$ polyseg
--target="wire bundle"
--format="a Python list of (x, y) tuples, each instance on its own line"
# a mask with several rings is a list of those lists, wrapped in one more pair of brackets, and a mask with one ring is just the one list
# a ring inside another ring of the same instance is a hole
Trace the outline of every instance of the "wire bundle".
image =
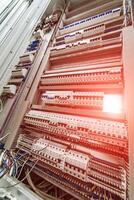
[(5, 174), (9, 173), (10, 175), (15, 176), (17, 172), (17, 164), (15, 160), (11, 154), (10, 151), (6, 150), (5, 150), (1, 153), (0, 160), (0, 165), (1, 169), (0, 172), (0, 178), (2, 178)]
[[(25, 176), (20, 180), (15, 183), (15, 184), (4, 187), (0, 187), (0, 189), (6, 189), (14, 187), (29, 178), (31, 173), (35, 167), (39, 160), (39, 158), (32, 158), (32, 150), (31, 152), (27, 152), (23, 154), (21, 153), (23, 152), (18, 152), (21, 150), (19, 150), (13, 155), (12, 151), (6, 150), (5, 150), (1, 153), (0, 158), (0, 165), (2, 170), (0, 172), (0, 178), (2, 178), (5, 174), (9, 173), (9, 175), (13, 176), (18, 179), (22, 173), (23, 170), (25, 166), (31, 157), (32, 159), (33, 165), (32, 165), (30, 170), (28, 170)], [(39, 150), (40, 151), (42, 151), (48, 147), (46, 145), (45, 147)], [(19, 169), (20, 166), (20, 170), (17, 169)], [(19, 173), (17, 172), (19, 171)]]

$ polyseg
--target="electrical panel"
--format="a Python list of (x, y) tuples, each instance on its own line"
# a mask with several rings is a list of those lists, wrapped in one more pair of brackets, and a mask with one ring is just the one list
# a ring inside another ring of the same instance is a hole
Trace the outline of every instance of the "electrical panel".
[[(124, 105), (124, 64), (122, 60), (122, 55), (123, 39), (122, 35), (123, 28), (131, 24), (131, 16), (128, 9), (124, 6), (123, 1), (106, 1), (102, 6), (102, 1), (98, 3), (97, 12), (95, 2), (89, 3), (91, 13), (87, 16), (87, 11), (80, 13), (80, 8), (69, 8), (69, 3), (61, 20), (57, 31), (50, 45), (48, 61), (41, 76), (37, 91), (37, 95), (33, 104), (27, 111), (22, 122), (19, 136), (17, 142), (17, 147), (23, 152), (29, 152), (32, 157), (27, 165), (32, 167), (33, 158), (39, 159), (33, 171), (45, 179), (45, 171), (51, 179), (56, 180), (57, 184), (61, 185), (69, 191), (76, 194), (78, 199), (124, 200), (128, 200), (128, 125), (125, 114)], [(32, 62), (31, 54), (27, 54), (20, 58), (20, 62)], [(74, 11), (74, 18), (80, 18), (80, 16), (85, 16), (75, 22), (71, 15)], [(36, 36), (41, 35), (41, 33), (36, 33)], [(69, 23), (69, 19), (73, 21), (73, 23)], [(31, 50), (34, 51), (34, 45)]]

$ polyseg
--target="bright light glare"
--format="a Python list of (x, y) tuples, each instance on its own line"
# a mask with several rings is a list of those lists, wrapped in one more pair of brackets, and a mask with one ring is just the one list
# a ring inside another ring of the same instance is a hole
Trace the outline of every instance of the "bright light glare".
[(104, 95), (103, 108), (103, 112), (112, 113), (121, 113), (122, 111), (122, 96), (120, 95), (113, 95), (107, 94), (109, 95)]

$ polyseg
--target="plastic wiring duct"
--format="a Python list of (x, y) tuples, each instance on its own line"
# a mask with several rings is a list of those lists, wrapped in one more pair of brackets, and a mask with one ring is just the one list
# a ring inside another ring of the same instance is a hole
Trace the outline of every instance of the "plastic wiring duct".
[(18, 1), (16, 0), (2, 0), (0, 3), (0, 23), (4, 20), (7, 15), (12, 9), (16, 3)]
[(28, 6), (28, 2), (27, 2), (23, 0), (20, 1), (16, 4), (14, 8), (9, 14), (0, 26), (0, 46), (4, 43), (4, 39), (6, 39), (6, 38), (10, 33), (14, 27), (20, 19), (20, 18), (23, 14)]

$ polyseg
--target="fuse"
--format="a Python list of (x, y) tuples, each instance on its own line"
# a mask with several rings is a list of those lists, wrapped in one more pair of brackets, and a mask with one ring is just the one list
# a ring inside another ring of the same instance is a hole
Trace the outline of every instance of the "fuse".
[(80, 83), (78, 84), (85, 83), (85, 84), (88, 83), (88, 84), (94, 82), (110, 82), (110, 84), (112, 79), (112, 82), (120, 82), (122, 79), (122, 68), (120, 67), (115, 68), (119, 71), (112, 71), (112, 68), (101, 69), (91, 70), (86, 70), (81, 73), (79, 72), (67, 72), (66, 75), (64, 73), (54, 74), (50, 74), (49, 76), (44, 74), (41, 79), (41, 83), (42, 85), (65, 84), (75, 84)]
[(60, 35), (63, 35), (73, 31), (76, 31), (80, 29), (94, 25), (98, 23), (102, 23), (104, 21), (119, 17), (120, 16), (121, 8), (118, 8), (108, 11), (105, 12), (91, 17), (87, 18), (84, 20), (79, 21), (67, 26), (62, 27), (64, 28), (59, 28), (59, 31)]

